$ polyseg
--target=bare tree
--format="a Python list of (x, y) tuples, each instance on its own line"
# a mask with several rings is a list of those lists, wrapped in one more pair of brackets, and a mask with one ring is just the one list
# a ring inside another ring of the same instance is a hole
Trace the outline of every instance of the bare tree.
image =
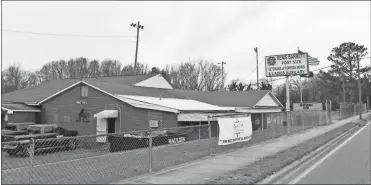
[(57, 78), (55, 79), (63, 79), (67, 77), (67, 63), (63, 60), (58, 60), (60, 61), (56, 61), (54, 65), (55, 65), (54, 69), (55, 69), (57, 73)]
[(171, 81), (175, 88), (179, 89), (188, 90), (199, 90), (200, 87), (199, 82), (200, 69), (198, 67), (196, 62), (192, 61), (186, 61), (188, 62), (184, 62), (180, 63), (178, 66), (172, 66), (170, 70), (170, 75)]
[(37, 72), (30, 72), (26, 74), (28, 75), (27, 76), (28, 86), (35, 86), (39, 84), (40, 84), (37, 74)]
[(75, 77), (80, 78), (88, 77), (89, 72), (88, 69), (88, 59), (83, 57), (80, 57), (75, 59), (75, 68), (77, 75), (77, 76)]
[(297, 94), (300, 98), (300, 94), (302, 90), (302, 87), (301, 82), (299, 78), (301, 77), (298, 76), (293, 76), (292, 78), (291, 76), (290, 83), (293, 87), (293, 89)]
[(91, 77), (99, 77), (101, 74), (99, 61), (97, 60), (92, 60), (94, 61), (90, 61), (88, 69), (88, 74), (89, 72), (88, 76)]
[(117, 60), (113, 60), (107, 59), (103, 61), (100, 66), (100, 70), (103, 76), (116, 76), (121, 74), (121, 62)]
[[(214, 91), (219, 90), (224, 87), (222, 87), (223, 82), (222, 81), (222, 71), (221, 66), (219, 66), (212, 62), (200, 60), (199, 63), (198, 63), (201, 69), (201, 72), (200, 87), (203, 87), (199, 90)], [(226, 72), (224, 72), (224, 80), (225, 80), (227, 76)]]
[[(143, 64), (138, 62), (137, 65), (137, 69), (136, 73), (137, 75), (141, 75), (149, 73), (149, 68), (148, 64)], [(134, 75), (134, 68), (132, 64), (128, 64), (130, 65), (125, 65), (122, 69), (121, 74), (124, 75)]]
[(74, 59), (70, 59), (67, 63), (67, 70), (68, 78), (76, 78), (77, 76), (77, 71), (75, 69), (75, 65), (76, 67)]
[(21, 68), (21, 64), (19, 63), (15, 63), (11, 65), (10, 65), (4, 70), (2, 72), (2, 76), (3, 90), (2, 88), (3, 93), (14, 91), (18, 89), (24, 88), (25, 84), (25, 70), (24, 72)]
[[(186, 90), (212, 91), (218, 90), (222, 88), (221, 73), (221, 67), (211, 62), (202, 59), (200, 60), (189, 60), (185, 62), (179, 63), (181, 64), (171, 66), (167, 66), (165, 71), (163, 72), (168, 74), (167, 78), (174, 87), (174, 88)], [(224, 73), (225, 77), (226, 80), (226, 73)]]

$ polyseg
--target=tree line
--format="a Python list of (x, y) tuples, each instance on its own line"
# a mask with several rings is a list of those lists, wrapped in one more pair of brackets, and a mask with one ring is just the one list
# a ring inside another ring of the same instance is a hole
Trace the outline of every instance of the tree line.
[[(49, 62), (43, 65), (41, 69), (32, 72), (22, 69), (22, 67), (19, 63), (15, 63), (2, 70), (2, 93), (12, 92), (16, 90), (34, 86), (47, 82), (51, 80), (72, 78), (76, 79), (125, 75), (134, 75), (134, 67), (132, 64), (122, 65), (121, 61), (108, 59), (101, 61), (88, 59), (83, 57), (67, 60), (58, 60)], [(151, 67), (147, 64), (139, 63), (137, 65), (136, 74), (141, 75), (151, 73), (161, 73), (167, 81), (177, 89), (207, 91), (214, 91), (222, 89), (222, 69), (215, 62), (201, 59), (198, 60), (190, 60), (173, 65), (168, 65), (162, 69), (155, 67)], [(224, 73), (225, 80), (228, 73), (224, 72)]]
[[(290, 97), (292, 103), (297, 103), (301, 101), (300, 92), (301, 92), (303, 102), (322, 102), (324, 105), (324, 100), (332, 100), (334, 109), (338, 108), (340, 102), (358, 102), (358, 89), (357, 85), (358, 73), (358, 60), (362, 60), (368, 55), (367, 48), (362, 45), (350, 42), (344, 42), (331, 50), (327, 59), (332, 63), (331, 67), (327, 72), (323, 71), (316, 72), (312, 78), (303, 78), (299, 79), (299, 76), (291, 77), (289, 88), (290, 88)], [(223, 87), (221, 66), (217, 65), (215, 61), (200, 59), (196, 60), (189, 60), (172, 65), (167, 65), (163, 68), (152, 67), (147, 64), (138, 63), (136, 73), (137, 74), (160, 73), (175, 89), (205, 91), (216, 91), (220, 90), (233, 91), (271, 90), (284, 106), (286, 101), (286, 87), (284, 83), (273, 87), (272, 81), (267, 78), (263, 78), (259, 79), (259, 84), (247, 83), (239, 79), (233, 79)], [(22, 69), (20, 64), (13, 64), (2, 70), (2, 93), (10, 92), (20, 89), (30, 87), (56, 79), (98, 77), (107, 76), (130, 75), (134, 75), (134, 68), (132, 64), (123, 65), (120, 61), (111, 59), (101, 61), (89, 59), (82, 57), (72, 59), (51, 61), (45, 64), (39, 70), (32, 72)], [(365, 102), (368, 95), (371, 99), (371, 66), (360, 66), (362, 94), (362, 101)], [(227, 78), (227, 73), (224, 69), (224, 82)]]

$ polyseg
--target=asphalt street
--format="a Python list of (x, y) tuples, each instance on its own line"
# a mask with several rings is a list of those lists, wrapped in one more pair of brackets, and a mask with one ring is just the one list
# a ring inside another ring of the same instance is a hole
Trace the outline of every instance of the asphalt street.
[(321, 162), (313, 165), (311, 170), (309, 167), (307, 173), (304, 173), (295, 180), (291, 183), (302, 184), (370, 184), (370, 157), (371, 159), (370, 150), (370, 123), (365, 128), (343, 145), (339, 145), (339, 149), (335, 151)]

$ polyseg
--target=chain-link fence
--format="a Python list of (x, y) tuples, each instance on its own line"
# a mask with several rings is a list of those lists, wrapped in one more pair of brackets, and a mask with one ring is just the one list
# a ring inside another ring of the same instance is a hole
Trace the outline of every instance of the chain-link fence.
[[(49, 139), (25, 140), (2, 142), (2, 183), (7, 184), (51, 184), (110, 183), (163, 169), (205, 157), (215, 155), (237, 149), (282, 136), (303, 131), (310, 128), (332, 123), (331, 116), (325, 111), (304, 111), (302, 112), (290, 112), (264, 113), (260, 122), (252, 121), (253, 132), (251, 139), (247, 142), (243, 142), (222, 146), (218, 145), (218, 130), (217, 117), (210, 117), (210, 121), (191, 126), (167, 128), (110, 134), (70, 137), (65, 137)], [(233, 116), (246, 116), (246, 113)]]
[(351, 117), (357, 115), (359, 115), (360, 112), (363, 113), (367, 112), (367, 104), (363, 104), (349, 103), (340, 103), (340, 108), (338, 112), (335, 114), (338, 114), (340, 119), (343, 119)]

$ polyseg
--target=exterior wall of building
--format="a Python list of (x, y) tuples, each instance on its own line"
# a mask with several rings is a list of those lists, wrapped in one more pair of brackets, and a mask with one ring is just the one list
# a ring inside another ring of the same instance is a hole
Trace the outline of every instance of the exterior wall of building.
[(36, 113), (34, 112), (13, 112), (13, 114), (8, 114), (8, 120), (7, 122), (21, 123), (24, 122), (33, 122), (37, 123), (36, 120)]
[[(115, 132), (122, 132), (142, 130), (147, 130), (149, 127), (149, 119), (157, 119), (162, 120), (160, 126), (163, 127), (173, 127), (177, 126), (177, 118), (175, 114), (171, 113), (136, 108), (120, 101), (88, 86), (88, 97), (84, 98), (80, 97), (80, 86), (77, 86), (45, 102), (42, 106), (42, 114), (41, 119), (43, 124), (57, 124), (64, 128), (78, 131), (80, 135), (95, 135), (96, 133), (97, 119), (92, 116), (97, 113), (104, 110), (118, 110), (119, 112), (119, 116), (115, 121)], [(83, 109), (86, 110), (85, 119), (79, 119), (79, 114)], [(116, 106), (120, 106), (121, 112)], [(119, 121), (121, 116), (121, 122)]]

